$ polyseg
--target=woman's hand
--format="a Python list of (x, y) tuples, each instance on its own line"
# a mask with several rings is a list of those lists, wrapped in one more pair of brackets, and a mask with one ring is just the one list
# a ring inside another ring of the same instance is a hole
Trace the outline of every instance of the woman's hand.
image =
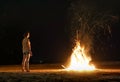
[(30, 51), (30, 56), (32, 56), (32, 51)]

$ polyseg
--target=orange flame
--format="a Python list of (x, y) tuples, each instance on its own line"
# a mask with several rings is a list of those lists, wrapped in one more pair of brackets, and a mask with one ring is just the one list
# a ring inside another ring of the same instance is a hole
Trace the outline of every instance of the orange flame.
[(77, 40), (76, 45), (73, 50), (73, 52), (71, 56), (70, 66), (69, 64), (68, 68), (65, 69), (70, 70), (76, 70), (80, 71), (85, 70), (90, 71), (91, 70), (95, 70), (95, 66), (93, 65), (88, 64), (90, 63), (91, 58), (86, 55), (85, 52), (84, 48), (81, 48), (79, 40), (78, 42)]

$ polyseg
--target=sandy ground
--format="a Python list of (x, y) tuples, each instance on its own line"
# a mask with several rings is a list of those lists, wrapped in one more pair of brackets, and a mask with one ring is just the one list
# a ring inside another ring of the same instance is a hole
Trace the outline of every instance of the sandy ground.
[(120, 82), (120, 69), (99, 69), (101, 68), (94, 70), (96, 71), (81, 71), (83, 72), (79, 71), (68, 71), (64, 69), (58, 64), (59, 65), (55, 64), (47, 64), (41, 65), (37, 64), (39, 65), (30, 65), (30, 67), (31, 71), (29, 73), (23, 72), (21, 70), (21, 66), (19, 65), (6, 65), (0, 66), (0, 82)]

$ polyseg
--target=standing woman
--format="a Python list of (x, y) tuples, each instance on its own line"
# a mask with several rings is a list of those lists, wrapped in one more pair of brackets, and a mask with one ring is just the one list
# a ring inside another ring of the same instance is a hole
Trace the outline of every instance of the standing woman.
[(29, 38), (30, 36), (30, 32), (26, 32), (24, 35), (24, 37), (22, 41), (22, 46), (23, 54), (22, 67), (22, 71), (24, 72), (27, 71), (25, 72), (30, 72), (29, 68), (29, 64), (30, 56), (32, 56), (31, 45)]

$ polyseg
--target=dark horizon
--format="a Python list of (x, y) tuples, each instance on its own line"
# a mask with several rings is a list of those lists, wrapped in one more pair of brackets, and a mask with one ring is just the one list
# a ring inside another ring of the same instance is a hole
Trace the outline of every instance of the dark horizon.
[[(73, 45), (73, 41), (70, 33), (67, 26), (69, 26), (68, 19), (67, 20), (68, 14), (68, 10), (72, 1), (70, 0), (62, 0), (58, 1), (54, 0), (44, 0), (26, 1), (14, 1), (16, 0), (9, 1), (1, 0), (0, 3), (0, 30), (0, 46), (1, 54), (0, 61), (0, 65), (9, 64), (20, 64), (22, 60), (22, 47), (21, 42), (25, 31), (30, 31), (30, 37), (33, 54), (33, 56), (30, 61), (32, 63), (62, 63), (66, 63), (67, 60), (70, 56), (72, 51)], [(108, 41), (105, 36), (103, 39), (103, 43), (105, 43), (101, 46), (97, 41), (94, 46), (95, 48), (94, 54), (92, 56), (93, 61), (119, 61), (120, 59), (120, 46), (119, 41), (120, 43), (120, 36), (119, 38), (120, 32), (120, 19), (118, 22), (113, 25), (112, 26), (112, 36)], [(119, 15), (120, 11), (119, 9), (115, 9), (118, 15)], [(110, 5), (111, 3), (115, 1), (110, 1)], [(102, 4), (105, 1), (101, 1)], [(116, 8), (120, 6), (116, 5)], [(104, 4), (109, 2), (106, 1)], [(116, 0), (115, 4), (118, 1)]]

